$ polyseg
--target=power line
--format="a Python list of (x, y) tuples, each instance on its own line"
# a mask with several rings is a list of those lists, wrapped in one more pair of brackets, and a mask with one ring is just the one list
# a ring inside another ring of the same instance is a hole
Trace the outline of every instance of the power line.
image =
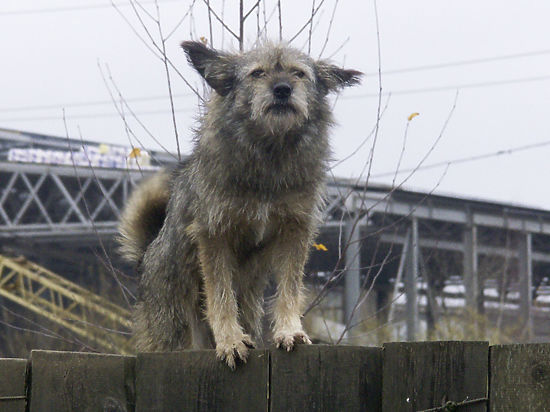
[[(497, 86), (512, 84), (542, 81), (550, 80), (550, 75), (543, 76), (540, 76), (494, 81), (456, 85), (441, 86), (428, 88), (399, 90), (381, 93), (384, 95), (401, 95), (423, 93), (443, 91), (452, 90), (456, 90), (478, 88)], [(364, 98), (373, 98), (378, 97), (378, 93), (367, 93), (369, 94), (346, 95), (338, 97), (342, 100)]]
[[(62, 119), (62, 114), (57, 116), (50, 116), (30, 117), (8, 118), (0, 118), (0, 122), (9, 122), (26, 121), (30, 122), (35, 121), (40, 121), (57, 120)], [(88, 119), (110, 117), (120, 117), (120, 113), (109, 112), (111, 113), (82, 114), (78, 115), (67, 115), (66, 117), (69, 119)], [(167, 108), (162, 110), (155, 110), (149, 111), (135, 112), (136, 116), (151, 115), (165, 114), (169, 114), (170, 112)], [(175, 110), (175, 112), (180, 113), (195, 111), (195, 109), (188, 108), (184, 109)], [(127, 118), (132, 117), (128, 113)]]
[(495, 152), (491, 152), (483, 154), (459, 158), (451, 160), (438, 162), (427, 165), (395, 171), (371, 175), (375, 178), (382, 177), (394, 176), (398, 174), (411, 173), (418, 171), (450, 166), (463, 163), (488, 159), (505, 155), (511, 155), (518, 152), (530, 150), (548, 146), (550, 146), (550, 140), (540, 142), (507, 149), (503, 149)]
[[(487, 82), (446, 86), (427, 88), (400, 90), (388, 92), (384, 92), (383, 95), (400, 95), (426, 93), (433, 92), (462, 89), (490, 87), (503, 85), (550, 80), (550, 75), (542, 76)], [(30, 106), (23, 106), (11, 108), (0, 108), (0, 113), (41, 110), (66, 108), (75, 107), (82, 107), (112, 104), (112, 100), (100, 100), (102, 101), (84, 102), (73, 102), (61, 104)], [(126, 102), (136, 102), (168, 99), (168, 95), (157, 95), (155, 96), (147, 96), (125, 99)], [(374, 98), (378, 97), (378, 93), (367, 93), (369, 94), (343, 95), (338, 98), (342, 100), (369, 98)], [(188, 93), (182, 93), (173, 95), (177, 98), (192, 97), (195, 95)], [(52, 119), (52, 117), (44, 117), (37, 120), (45, 120)], [(149, 114), (149, 112), (143, 112), (137, 114)], [(21, 119), (24, 120), (33, 119), (33, 117)], [(10, 119), (0, 119), (3, 121), (10, 121)], [(100, 116), (107, 116), (107, 114), (100, 114)], [(16, 118), (12, 120), (20, 120)]]
[[(35, 14), (54, 13), (63, 12), (80, 11), (96, 9), (111, 8), (114, 6), (110, 3), (103, 3), (99, 4), (91, 4), (79, 6), (60, 7), (54, 8), (32, 9), (21, 10), (5, 11), (0, 11), (0, 17), (4, 16), (27, 15)], [(117, 7), (126, 7), (132, 5), (128, 2), (124, 2), (126, 3), (117, 4)], [(140, 4), (155, 4), (155, 1), (141, 1)], [(159, 0), (160, 3), (174, 2), (179, 0)]]
[[(0, 108), (0, 113), (7, 112), (30, 111), (38, 110), (57, 109), (75, 107), (82, 107), (113, 104), (113, 100), (97, 100), (99, 101), (85, 102), (73, 102), (62, 104), (39, 105), (35, 106), (23, 106), (11, 108)], [(147, 96), (132, 98), (125, 98), (124, 102), (136, 102), (169, 99), (169, 95), (155, 95), (151, 96)], [(192, 97), (196, 95), (189, 93), (183, 93), (179, 94), (175, 94), (172, 96), (176, 98), (183, 97)]]
[[(388, 75), (412, 72), (445, 68), (468, 65), (478, 64), (504, 60), (508, 60), (550, 54), (550, 49), (536, 51), (489, 57), (484, 58), (464, 60), (445, 63), (426, 65), (416, 66), (390, 70), (381, 71), (383, 75)], [(378, 75), (378, 72), (371, 72), (366, 74), (373, 76)]]

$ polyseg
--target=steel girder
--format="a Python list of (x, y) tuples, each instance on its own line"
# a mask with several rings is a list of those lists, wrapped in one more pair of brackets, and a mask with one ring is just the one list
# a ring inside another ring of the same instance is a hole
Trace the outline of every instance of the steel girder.
[(89, 234), (114, 234), (119, 217), (132, 186), (144, 176), (153, 173), (130, 170), (120, 170), (65, 166), (0, 162), (0, 237), (20, 237), (31, 236), (35, 238), (43, 236), (64, 238)]

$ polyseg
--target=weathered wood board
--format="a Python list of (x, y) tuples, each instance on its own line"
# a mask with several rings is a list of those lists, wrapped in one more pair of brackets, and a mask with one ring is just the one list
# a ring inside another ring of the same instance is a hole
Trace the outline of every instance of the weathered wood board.
[[(419, 411), (441, 406), (446, 401), (459, 402), (478, 399), (486, 399), (488, 395), (488, 342), (450, 342), (428, 342), (390, 343), (384, 344), (382, 410), (386, 412), (404, 411)], [(483, 400), (473, 405), (461, 407), (460, 411), (487, 411), (487, 402)]]
[(24, 412), (26, 404), (26, 370), (28, 361), (25, 359), (0, 359), (0, 412)]
[(267, 411), (269, 380), (269, 352), (265, 350), (251, 350), (246, 364), (239, 364), (234, 372), (228, 366), (216, 358), (214, 350), (203, 350), (166, 353), (148, 353), (138, 354), (136, 365), (136, 412), (144, 412), (182, 410), (192, 412), (205, 411)]
[(514, 345), (499, 345), (490, 347), (490, 412), (519, 411), (550, 411), (550, 344), (516, 344)]
[(32, 389), (30, 399), (30, 412), (37, 412), (50, 411), (61, 412), (86, 412), (91, 411), (130, 412), (134, 411), (134, 377), (135, 357), (114, 355), (68, 352), (44, 351), (32, 351), (31, 356), (32, 365), (31, 370)]
[(271, 377), (270, 412), (333, 411), (353, 412), (358, 411), (377, 412), (381, 410), (381, 392), (382, 348), (374, 348), (343, 346), (298, 346), (292, 353), (274, 349), (271, 352)]

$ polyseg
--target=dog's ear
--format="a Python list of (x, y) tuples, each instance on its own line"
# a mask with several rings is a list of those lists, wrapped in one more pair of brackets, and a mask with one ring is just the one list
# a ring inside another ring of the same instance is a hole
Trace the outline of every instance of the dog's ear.
[(215, 91), (222, 96), (226, 96), (230, 92), (234, 85), (236, 77), (236, 67), (232, 56), (207, 47), (203, 43), (194, 41), (184, 41), (181, 45), (187, 56), (188, 61)]
[(352, 86), (358, 84), (360, 84), (363, 73), (359, 71), (348, 69), (344, 69), (324, 61), (319, 61), (316, 65), (317, 78), (320, 84), (326, 93), (337, 91), (345, 87)]

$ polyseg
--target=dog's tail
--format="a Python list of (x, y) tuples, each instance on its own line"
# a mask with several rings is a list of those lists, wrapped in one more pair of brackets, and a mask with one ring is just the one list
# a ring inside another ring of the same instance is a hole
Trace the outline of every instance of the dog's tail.
[(118, 229), (119, 233), (117, 240), (120, 245), (119, 251), (124, 259), (132, 263), (136, 264), (140, 263), (147, 247), (155, 238), (158, 234), (164, 222), (166, 215), (166, 209), (170, 195), (170, 171), (163, 170), (143, 181), (135, 188), (127, 202), (122, 214)]

